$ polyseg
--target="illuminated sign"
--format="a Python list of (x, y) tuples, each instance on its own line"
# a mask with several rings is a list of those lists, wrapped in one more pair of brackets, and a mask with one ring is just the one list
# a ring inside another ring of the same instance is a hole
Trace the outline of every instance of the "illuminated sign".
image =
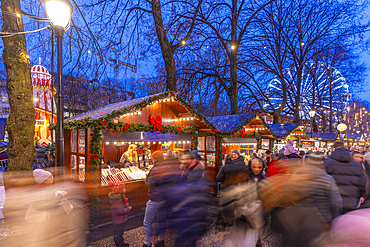
[(340, 131), (345, 131), (347, 129), (347, 125), (343, 123), (337, 125), (337, 130)]

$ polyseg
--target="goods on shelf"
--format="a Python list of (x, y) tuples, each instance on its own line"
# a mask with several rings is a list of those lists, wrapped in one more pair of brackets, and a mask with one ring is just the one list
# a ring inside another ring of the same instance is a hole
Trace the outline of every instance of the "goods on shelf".
[(106, 185), (110, 182), (124, 182), (134, 180), (145, 179), (146, 177), (146, 172), (136, 167), (132, 167), (128, 168), (123, 168), (119, 169), (117, 168), (113, 168), (101, 169), (101, 182), (102, 186)]

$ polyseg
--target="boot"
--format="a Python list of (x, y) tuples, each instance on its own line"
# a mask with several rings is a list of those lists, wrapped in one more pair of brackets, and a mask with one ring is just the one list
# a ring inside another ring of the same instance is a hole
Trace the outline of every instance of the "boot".
[(160, 241), (158, 241), (153, 245), (156, 247), (164, 247), (164, 240)]

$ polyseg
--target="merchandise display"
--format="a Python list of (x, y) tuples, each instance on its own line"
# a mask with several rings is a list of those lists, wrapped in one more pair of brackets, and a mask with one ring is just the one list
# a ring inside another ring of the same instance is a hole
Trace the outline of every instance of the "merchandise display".
[(135, 180), (145, 179), (147, 173), (139, 168), (135, 167), (123, 168), (120, 169), (116, 168), (110, 168), (110, 167), (106, 169), (101, 169), (101, 185), (103, 186), (107, 186), (109, 182), (125, 182)]

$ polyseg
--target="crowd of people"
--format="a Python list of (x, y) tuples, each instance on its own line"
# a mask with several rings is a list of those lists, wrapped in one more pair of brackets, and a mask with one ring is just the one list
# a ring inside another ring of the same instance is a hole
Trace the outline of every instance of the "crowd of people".
[[(370, 246), (370, 236), (366, 232), (370, 225), (370, 150), (364, 147), (352, 148), (345, 147), (343, 142), (335, 142), (328, 152), (303, 152), (295, 149), (292, 142), (288, 141), (284, 149), (274, 153), (268, 150), (263, 155), (259, 152), (252, 154), (250, 160), (245, 160), (238, 150), (223, 154), (223, 160), (216, 177), (219, 188), (217, 196), (211, 196), (209, 190), (210, 182), (206, 180), (205, 165), (197, 151), (167, 152), (155, 151), (152, 155), (154, 165), (147, 176), (145, 181), (149, 189), (144, 218), (145, 240), (143, 247), (154, 246), (161, 247), (168, 236), (175, 239), (174, 247), (195, 247), (199, 239), (213, 226), (217, 233), (217, 239), (221, 242), (221, 246), (251, 247), (263, 245), (263, 239), (269, 234), (280, 236), (281, 242), (277, 247), (313, 246), (317, 247), (346, 246)], [(84, 246), (86, 242), (86, 200), (83, 187), (72, 180), (54, 184), (52, 173), (37, 168), (33, 172), (35, 185), (26, 190), (10, 189), (7, 195), (8, 221), (15, 224), (23, 223), (25, 228), (29, 228), (30, 238), (14, 238), (9, 246), (34, 246), (41, 243), (52, 246), (58, 246), (67, 242), (69, 246)], [(129, 247), (123, 238), (125, 226), (131, 207), (125, 195), (124, 183), (110, 182), (111, 191), (108, 195), (111, 205), (111, 211), (114, 228), (114, 242), (117, 247)], [(218, 209), (211, 212), (211, 208)]]
[[(362, 234), (370, 216), (370, 178), (370, 152), (363, 147), (357, 149), (345, 147), (343, 142), (335, 142), (329, 152), (309, 152), (305, 153), (295, 149), (292, 142), (288, 141), (286, 147), (273, 155), (270, 150), (263, 154), (255, 153), (248, 162), (236, 149), (230, 154), (224, 154), (223, 165), (219, 168), (216, 179), (219, 183), (220, 192), (215, 200), (218, 201), (219, 217), (213, 223), (217, 225), (219, 239), (223, 246), (262, 246), (261, 241), (265, 237), (267, 224), (282, 240), (283, 247), (303, 246), (369, 246), (370, 238), (367, 234)], [(176, 158), (170, 150), (165, 156), (160, 152), (153, 153), (154, 165), (146, 180), (149, 190), (149, 200), (146, 207), (144, 223), (146, 239), (143, 247), (152, 246), (164, 246), (165, 233), (172, 229), (176, 240), (175, 246), (196, 246), (196, 241), (200, 239), (211, 224), (208, 209), (212, 200), (208, 192), (203, 162), (196, 152), (186, 151)]]

